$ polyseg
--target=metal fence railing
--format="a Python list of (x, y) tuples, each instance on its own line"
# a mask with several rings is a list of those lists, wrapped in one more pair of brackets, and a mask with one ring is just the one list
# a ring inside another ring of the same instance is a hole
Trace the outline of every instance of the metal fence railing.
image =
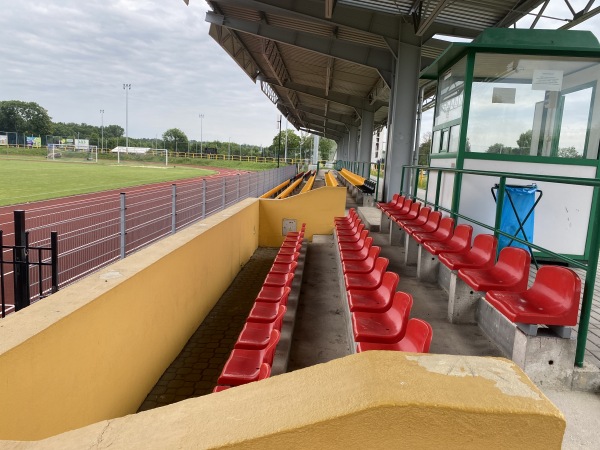
[[(25, 209), (26, 227), (31, 245), (43, 247), (49, 246), (51, 232), (58, 232), (58, 286), (63, 287), (97, 270), (193, 223), (249, 197), (258, 197), (283, 181), (296, 175), (296, 166), (290, 165), (267, 171), (213, 176), (197, 180), (182, 180), (175, 183), (136, 188), (120, 194), (114, 192), (80, 196), (44, 202)], [(14, 245), (13, 212), (0, 214), (0, 224), (5, 245)], [(4, 274), (6, 298), (5, 303), (12, 310), (13, 271), (5, 268)], [(31, 286), (38, 286), (41, 271), (30, 269), (29, 280)], [(49, 272), (41, 275), (44, 292), (50, 289), (51, 277)], [(32, 292), (31, 302), (39, 299), (37, 287)], [(5, 260), (9, 257), (6, 249)]]

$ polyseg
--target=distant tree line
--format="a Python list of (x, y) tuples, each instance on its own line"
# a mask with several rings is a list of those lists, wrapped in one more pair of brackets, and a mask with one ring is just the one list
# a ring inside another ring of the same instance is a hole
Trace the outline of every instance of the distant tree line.
[[(60, 138), (77, 139), (88, 139), (91, 145), (102, 146), (102, 134), (105, 148), (112, 148), (125, 145), (124, 128), (113, 124), (102, 127), (83, 123), (79, 124), (75, 123), (53, 122), (47, 110), (36, 103), (12, 100), (8, 101), (0, 101), (0, 132), (16, 133), (8, 136), (11, 143), (25, 144), (25, 136), (38, 136), (42, 138), (42, 145), (55, 142)], [(300, 159), (311, 157), (313, 141), (312, 136), (307, 133), (296, 134), (293, 130), (281, 131), (281, 143), (279, 133), (274, 137), (271, 145), (267, 147), (224, 141), (204, 141), (190, 140), (183, 131), (177, 128), (172, 128), (165, 131), (160, 137), (150, 138), (136, 138), (128, 137), (129, 146), (134, 147), (165, 148), (172, 151), (198, 153), (204, 148), (216, 149), (217, 153), (223, 155), (276, 157), (279, 149), (280, 158), (284, 157), (286, 132), (287, 138), (288, 158)], [(320, 159), (330, 160), (336, 142), (321, 137), (319, 145)]]

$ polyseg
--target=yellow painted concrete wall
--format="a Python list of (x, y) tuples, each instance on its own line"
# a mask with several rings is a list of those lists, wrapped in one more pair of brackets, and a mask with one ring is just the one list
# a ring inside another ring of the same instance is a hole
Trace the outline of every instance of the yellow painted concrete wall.
[(168, 449), (172, 448), (281, 450), (286, 449), (446, 449), (560, 449), (566, 422), (560, 412), (514, 363), (504, 359), (442, 355), (414, 355), (395, 352), (366, 352), (229, 390), (102, 423), (33, 443), (3, 443), (15, 449), (53, 449), (109, 447), (119, 449)]
[(102, 420), (135, 412), (164, 370), (179, 353), (184, 345), (258, 246), (259, 208), (258, 199), (249, 199), (138, 252), (31, 306), (2, 320), (0, 324), (0, 439), (32, 440), (47, 437)]
[(303, 222), (307, 224), (305, 235), (307, 239), (312, 240), (313, 234), (333, 234), (333, 217), (345, 215), (346, 188), (322, 187), (300, 195), (278, 200), (260, 199), (260, 230), (259, 245), (266, 247), (279, 247), (285, 238), (282, 233), (283, 219), (293, 219), (297, 221), (298, 230)]

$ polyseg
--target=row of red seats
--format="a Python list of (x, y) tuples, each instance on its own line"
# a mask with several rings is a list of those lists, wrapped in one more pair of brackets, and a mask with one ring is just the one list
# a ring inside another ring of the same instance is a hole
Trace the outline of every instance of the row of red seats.
[(486, 234), (476, 235), (471, 246), (472, 226), (464, 224), (454, 226), (454, 221), (451, 217), (442, 218), (442, 214), (396, 193), (391, 202), (377, 204), (379, 209), (431, 254), (438, 256), (438, 260), (451, 270), (457, 270), (457, 276), (475, 291), (486, 292), (486, 300), (513, 322), (534, 325), (575, 326), (577, 321), (581, 289), (581, 281), (576, 273), (566, 267), (546, 266), (540, 268), (531, 287), (527, 290), (530, 267), (530, 253), (523, 249), (514, 247), (503, 248), (496, 259), (498, 241), (494, 236)]
[(357, 352), (369, 350), (390, 350), (425, 353), (429, 351), (432, 334), (431, 326), (423, 320), (409, 317), (413, 301), (412, 296), (404, 292), (396, 292), (399, 276), (395, 273), (386, 271), (389, 260), (380, 256), (380, 247), (372, 246), (372, 240), (355, 210), (351, 209), (347, 217), (335, 218), (335, 226), (349, 308), (351, 316), (354, 340), (357, 344)]
[(219, 392), (237, 386), (269, 377), (286, 309), (287, 302), (296, 270), (304, 236), (305, 224), (303, 224), (300, 231), (288, 233), (279, 251), (248, 316), (245, 324), (224, 367), (213, 392)]

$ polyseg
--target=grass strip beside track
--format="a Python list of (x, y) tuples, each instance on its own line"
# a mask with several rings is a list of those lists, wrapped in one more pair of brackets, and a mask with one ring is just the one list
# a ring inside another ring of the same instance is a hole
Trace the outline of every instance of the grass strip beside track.
[(0, 206), (15, 204), (80, 194), (161, 182), (193, 178), (212, 174), (216, 172), (193, 167), (147, 166), (79, 163), (63, 164), (52, 161), (37, 161), (9, 160), (5, 159), (0, 161)]

